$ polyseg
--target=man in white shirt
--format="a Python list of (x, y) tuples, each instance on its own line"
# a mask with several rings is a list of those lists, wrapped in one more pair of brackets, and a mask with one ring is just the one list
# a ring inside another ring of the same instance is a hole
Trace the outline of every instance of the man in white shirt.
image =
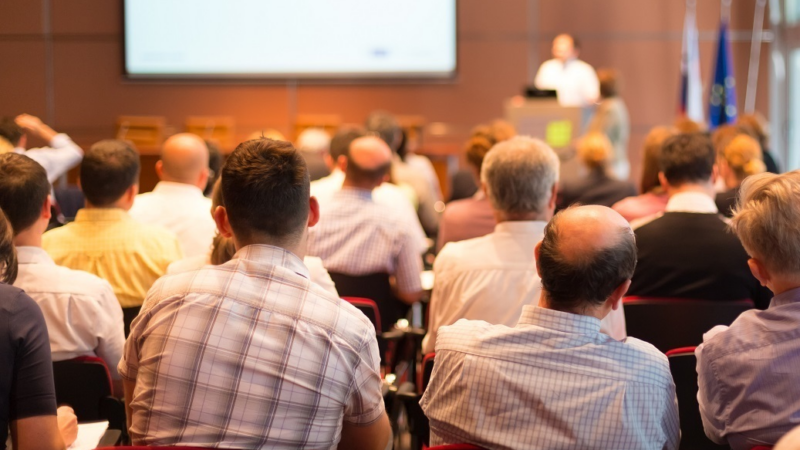
[[(26, 155), (41, 165), (47, 173), (48, 181), (52, 183), (80, 163), (83, 157), (83, 150), (78, 146), (65, 134), (56, 132), (37, 117), (26, 114), (21, 114), (14, 119), (6, 118), (0, 120), (0, 153), (11, 151)], [(49, 143), (49, 147), (34, 148), (26, 150), (27, 134), (36, 136)]]
[(0, 208), (4, 211), (14, 230), (14, 240), (19, 262), (19, 273), (14, 285), (24, 290), (38, 304), (44, 315), (48, 330), (53, 361), (67, 360), (82, 356), (98, 356), (104, 360), (114, 381), (117, 394), (121, 396), (121, 380), (116, 367), (121, 357), (124, 343), (122, 310), (108, 282), (88, 273), (57, 266), (41, 247), (43, 233), (46, 229), (51, 215), (49, 194), (50, 187), (45, 170), (33, 160), (25, 156), (13, 153), (0, 155)]
[(477, 321), (462, 320), (441, 329), (436, 345), (436, 361), (430, 383), (420, 404), (430, 421), (431, 445), (468, 443), (487, 448), (522, 449), (615, 449), (674, 450), (678, 448), (680, 433), (675, 388), (666, 356), (650, 344), (630, 337), (620, 342), (600, 332), (600, 320), (620, 307), (636, 263), (636, 247), (632, 230), (622, 216), (603, 205), (568, 208), (554, 217), (545, 228), (544, 238), (535, 248), (536, 265), (543, 287), (538, 306), (526, 305), (519, 322), (514, 328)]
[(575, 38), (568, 34), (560, 34), (554, 39), (552, 48), (553, 58), (543, 63), (538, 70), (534, 83), (537, 88), (545, 90), (556, 90), (559, 103), (563, 106), (572, 106), (583, 107), (591, 105), (599, 100), (599, 84), (597, 76), (594, 70), (590, 65), (579, 59), (579, 47)]
[[(452, 324), (462, 318), (487, 321), (492, 324), (516, 326), (525, 305), (536, 305), (542, 289), (541, 280), (537, 275), (533, 248), (542, 238), (545, 225), (554, 213), (559, 169), (559, 158), (544, 142), (527, 137), (515, 137), (494, 146), (487, 154), (482, 165), (481, 176), (483, 187), (492, 204), (498, 224), (494, 232), (482, 237), (446, 244), (434, 262), (435, 281), (429, 308), (428, 332), (423, 341), (423, 352), (428, 353), (434, 351), (439, 327)], [(621, 306), (603, 319), (602, 330), (616, 339), (626, 337), (624, 317)]]
[(160, 159), (156, 164), (155, 168), (160, 180), (152, 192), (138, 195), (129, 213), (131, 217), (140, 222), (155, 225), (160, 225), (176, 234), (185, 257), (208, 254), (216, 227), (209, 213), (211, 208), (211, 200), (202, 195), (209, 175), (208, 162), (209, 155), (205, 142), (194, 134), (182, 133), (173, 136), (166, 140), (163, 146)]
[[(344, 171), (347, 163), (349, 147), (353, 140), (366, 135), (363, 131), (356, 129), (341, 129), (332, 139), (330, 145), (330, 153), (331, 171), (330, 175), (311, 182), (311, 193), (322, 206), (328, 204), (335, 193), (341, 190), (345, 177)], [(399, 213), (403, 222), (414, 238), (416, 247), (420, 253), (424, 253), (430, 246), (413, 205), (402, 188), (394, 184), (384, 182), (372, 191), (373, 201), (391, 207)]]

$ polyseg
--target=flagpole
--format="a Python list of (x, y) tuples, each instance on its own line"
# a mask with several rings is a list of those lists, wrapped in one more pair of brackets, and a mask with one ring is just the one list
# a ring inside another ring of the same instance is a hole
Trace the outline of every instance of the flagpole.
[(757, 92), (757, 86), (760, 64), (760, 56), (762, 44), (764, 14), (766, 4), (766, 0), (757, 0), (755, 7), (753, 30), (751, 41), (750, 58), (749, 63), (747, 85), (744, 112), (751, 115), (755, 110), (755, 104)]

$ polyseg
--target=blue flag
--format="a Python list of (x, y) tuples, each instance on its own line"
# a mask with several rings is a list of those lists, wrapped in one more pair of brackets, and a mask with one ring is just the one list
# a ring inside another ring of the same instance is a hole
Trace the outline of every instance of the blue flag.
[(709, 128), (713, 130), (720, 125), (735, 123), (737, 116), (735, 82), (731, 49), (728, 34), (728, 23), (723, 20), (720, 25), (719, 35), (713, 80), (710, 94), (709, 117)]

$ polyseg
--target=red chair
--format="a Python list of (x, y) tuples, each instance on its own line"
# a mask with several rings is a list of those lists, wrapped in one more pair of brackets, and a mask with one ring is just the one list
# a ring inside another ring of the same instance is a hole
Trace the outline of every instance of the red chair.
[(398, 392), (397, 397), (402, 403), (406, 411), (408, 420), (408, 430), (411, 436), (411, 446), (412, 450), (418, 450), (424, 448), (428, 445), (430, 433), (428, 417), (423, 412), (419, 403), (429, 383), (432, 374), (435, 361), (435, 353), (430, 353), (423, 356), (422, 371), (418, 373), (417, 388), (417, 392)]
[(723, 301), (665, 298), (625, 297), (623, 301), (627, 332), (628, 335), (650, 343), (663, 352), (677, 348), (702, 344), (702, 335), (716, 325), (729, 325), (742, 313), (755, 307), (751, 300)]
[(429, 446), (428, 450), (486, 450), (485, 448), (470, 444), (464, 443), (457, 444), (450, 444), (438, 446), (430, 447)]
[(361, 297), (342, 297), (342, 299), (353, 305), (358, 309), (371, 321), (375, 328), (377, 334), (382, 333), (382, 328), (380, 312), (377, 305), (373, 300)]

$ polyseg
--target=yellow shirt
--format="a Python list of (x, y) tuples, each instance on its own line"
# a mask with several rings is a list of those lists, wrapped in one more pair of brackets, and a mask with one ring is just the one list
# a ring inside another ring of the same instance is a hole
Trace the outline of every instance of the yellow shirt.
[(167, 230), (136, 222), (122, 209), (109, 208), (105, 209), (80, 209), (74, 222), (45, 233), (43, 237), (43, 247), (58, 265), (91, 273), (108, 281), (123, 308), (140, 306), (153, 283), (165, 273), (170, 263), (183, 257), (176, 236)]

